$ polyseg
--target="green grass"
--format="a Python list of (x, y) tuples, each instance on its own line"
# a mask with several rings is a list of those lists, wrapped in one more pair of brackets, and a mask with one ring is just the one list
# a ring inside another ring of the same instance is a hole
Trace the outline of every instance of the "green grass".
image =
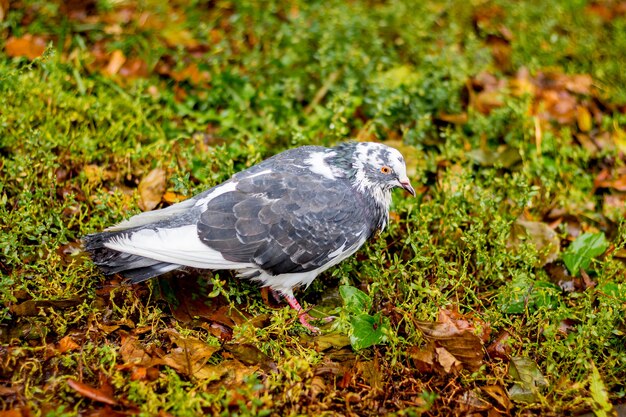
[[(618, 16), (605, 23), (582, 2), (496, 2), (480, 5), (470, 2), (295, 2), (287, 7), (281, 2), (195, 2), (175, 6), (148, 1), (130, 7), (132, 18), (112, 31), (104, 17), (130, 4), (98, 0), (90, 13), (101, 17), (89, 23), (68, 19), (61, 6), (36, 0), (13, 4), (0, 25), (0, 51), (10, 36), (47, 35), (50, 45), (44, 56), (32, 62), (0, 53), (0, 386), (15, 387), (15, 394), (0, 395), (0, 410), (29, 407), (33, 415), (67, 416), (103, 407), (66, 386), (70, 377), (98, 387), (104, 379), (119, 402), (115, 410), (135, 410), (142, 415), (304, 415), (334, 413), (420, 415), (460, 413), (462, 393), (473, 392), (495, 405), (479, 388), (495, 385), (510, 389), (509, 360), (485, 357), (480, 370), (430, 374), (418, 371), (409, 352), (426, 344), (417, 322), (436, 320), (441, 309), (456, 310), (491, 329), (487, 345), (501, 332), (509, 332), (510, 355), (530, 358), (549, 383), (530, 403), (514, 402), (513, 413), (567, 414), (597, 408), (602, 383), (612, 404), (624, 402), (626, 277), (623, 252), (626, 242), (623, 206), (612, 213), (605, 196), (625, 197), (620, 191), (594, 187), (594, 179), (604, 168), (615, 174), (626, 165), (623, 148), (606, 146), (596, 150), (581, 146), (577, 123), (545, 123), (540, 153), (536, 146), (531, 97), (500, 90), (502, 105), (486, 115), (476, 110), (468, 96), (468, 85), (483, 71), (508, 80), (521, 68), (570, 74), (590, 74), (599, 93), (575, 96), (579, 103), (596, 103), (602, 114), (590, 135), (618, 138), (626, 131), (625, 19)], [(135, 378), (125, 364), (123, 341), (134, 337), (146, 352), (172, 352), (170, 329), (214, 346), (223, 345), (204, 316), (181, 321), (172, 314), (180, 300), (175, 279), (162, 279), (131, 287), (102, 276), (86, 257), (77, 251), (79, 239), (139, 212), (136, 185), (155, 166), (166, 170), (168, 190), (188, 196), (228, 179), (230, 175), (287, 148), (305, 144), (327, 145), (356, 138), (391, 142), (406, 154), (413, 185), (422, 191), (417, 198), (394, 194), (393, 220), (387, 230), (356, 255), (321, 276), (300, 298), (318, 314), (333, 313), (340, 317), (324, 340), (308, 337), (289, 308), (269, 308), (254, 285), (223, 275), (193, 272), (184, 276), (209, 304), (231, 307), (262, 323), (259, 328), (245, 323), (233, 326), (232, 345), (253, 346), (277, 364), (278, 373), (255, 368), (263, 359), (236, 369), (226, 348), (208, 361), (232, 372), (218, 380), (194, 378), (163, 364), (153, 378)], [(539, 265), (542, 255), (530, 238), (514, 248), (510, 242), (516, 219), (523, 215), (547, 223), (562, 219), (555, 230), (564, 250), (578, 231), (603, 231), (611, 247), (587, 271), (597, 286), (561, 291), (553, 273)], [(353, 285), (372, 297), (371, 315), (380, 312), (390, 323), (386, 342), (357, 352), (346, 345), (351, 320), (338, 294), (339, 285)], [(147, 76), (136, 78), (104, 75), (93, 51), (96, 43), (146, 62)], [(502, 37), (501, 24), (511, 30), (509, 68), (497, 65), (491, 55), (490, 36)], [(178, 81), (162, 70), (164, 63), (179, 71), (195, 64), (209, 75), (206, 82)], [(514, 150), (513, 161), (502, 157), (486, 162), (478, 154)], [(80, 348), (61, 352), (58, 343), (68, 335)], [(467, 115), (463, 123), (447, 123), (441, 115)], [(186, 33), (199, 44), (193, 52), (180, 33)], [(499, 10), (493, 19), (480, 20), (490, 7)], [(137, 17), (150, 10), (152, 26)], [(28, 301), (42, 307), (24, 312)]]

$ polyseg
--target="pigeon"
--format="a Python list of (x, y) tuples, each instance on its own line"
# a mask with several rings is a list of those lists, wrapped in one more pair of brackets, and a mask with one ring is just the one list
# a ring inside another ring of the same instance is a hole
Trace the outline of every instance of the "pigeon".
[(84, 248), (106, 276), (119, 273), (134, 284), (183, 267), (236, 271), (238, 277), (252, 280), (282, 296), (297, 313), (302, 325), (314, 332), (319, 330), (308, 322), (313, 319), (303, 309), (294, 296), (294, 287), (308, 287), (319, 274), (354, 254), (365, 242), (388, 224), (392, 188), (403, 188), (415, 197), (415, 191), (407, 176), (404, 158), (398, 150), (380, 143), (366, 142), (345, 142), (334, 147), (304, 146), (284, 151), (234, 175), (228, 180), (191, 198), (163, 209), (141, 213), (103, 231), (83, 237)]

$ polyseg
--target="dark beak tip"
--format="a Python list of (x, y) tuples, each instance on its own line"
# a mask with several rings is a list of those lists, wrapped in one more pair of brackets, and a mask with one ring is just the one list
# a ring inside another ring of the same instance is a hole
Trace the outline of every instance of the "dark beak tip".
[(416, 192), (412, 186), (409, 182), (401, 182), (402, 186), (402, 188), (408, 192), (414, 197), (416, 196)]

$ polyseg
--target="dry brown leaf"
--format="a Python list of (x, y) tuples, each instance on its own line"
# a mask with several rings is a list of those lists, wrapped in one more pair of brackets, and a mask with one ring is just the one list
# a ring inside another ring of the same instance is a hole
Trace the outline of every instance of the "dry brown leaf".
[(126, 60), (125, 56), (121, 50), (114, 50), (111, 55), (108, 64), (104, 70), (105, 74), (111, 76), (117, 74), (124, 64)]
[(611, 194), (606, 194), (603, 199), (602, 214), (606, 217), (618, 223), (620, 219), (626, 217), (626, 195), (624, 194), (615, 195)]
[(508, 359), (512, 350), (511, 344), (508, 342), (511, 338), (510, 334), (506, 331), (502, 331), (496, 338), (487, 348), (487, 354), (492, 358)]
[(459, 125), (466, 124), (468, 121), (468, 116), (466, 112), (461, 113), (457, 114), (450, 114), (442, 112), (441, 112), (437, 115), (437, 119), (441, 120), (448, 123), (457, 124), (461, 124)]
[(211, 76), (209, 72), (200, 70), (197, 64), (193, 63), (194, 64), (189, 65), (181, 70), (177, 71), (175, 70), (170, 72), (170, 76), (175, 80), (180, 82), (185, 80), (197, 85), (205, 84), (211, 80)]
[[(446, 352), (450, 354), (470, 370), (475, 370), (479, 368), (482, 363), (483, 349), (481, 338), (473, 332), (475, 327), (466, 320), (451, 317), (454, 313), (444, 310), (440, 311), (440, 321), (435, 323), (425, 322), (417, 322), (418, 326), (426, 338), (433, 342), (436, 346), (445, 348)], [(442, 351), (443, 359), (446, 366), (452, 367), (455, 363)], [(488, 337), (488, 327), (483, 321), (481, 324), (483, 337)], [(439, 358), (440, 352), (436, 351)], [(443, 365), (440, 359), (439, 363)]]
[(499, 385), (487, 385), (489, 386), (480, 387), (482, 391), (494, 400), (496, 401), (497, 405), (501, 407), (506, 413), (511, 409), (512, 405), (508, 397), (508, 395), (505, 389)]
[(19, 304), (10, 306), (10, 311), (17, 316), (35, 316), (40, 314), (40, 308), (51, 308), (56, 310), (60, 310), (74, 307), (81, 303), (84, 299), (80, 298), (72, 298), (74, 299), (54, 300), (29, 300)]
[(311, 381), (309, 387), (309, 395), (310, 397), (315, 399), (319, 395), (326, 392), (327, 390), (327, 386), (324, 380), (325, 379), (320, 376), (314, 376)]
[(432, 372), (435, 361), (434, 348), (433, 344), (429, 343), (425, 348), (421, 349), (417, 347), (413, 347), (409, 348), (408, 354), (412, 361), (415, 367), (419, 372), (426, 373)]
[(137, 337), (125, 334), (122, 334), (121, 339), (121, 344), (119, 352), (124, 364), (117, 367), (121, 369), (131, 368), (134, 366), (152, 366), (154, 362), (153, 358), (147, 353), (137, 338)]
[(560, 240), (556, 232), (545, 223), (541, 222), (529, 221), (519, 218), (512, 227), (510, 235), (506, 246), (514, 251), (519, 250), (524, 241), (528, 241), (536, 248), (539, 255), (536, 267), (541, 267), (556, 260), (560, 253)]
[(591, 94), (591, 88), (593, 83), (593, 79), (590, 75), (586, 74), (564, 75), (564, 73), (561, 77), (562, 83), (565, 88), (571, 92), (583, 95), (587, 95)]
[(146, 77), (149, 75), (148, 64), (144, 60), (137, 58), (132, 58), (126, 60), (118, 71), (119, 75), (124, 78), (133, 78)]
[(186, 375), (192, 376), (198, 379), (219, 379), (223, 375), (224, 371), (219, 369), (219, 366), (206, 364), (214, 353), (220, 350), (220, 347), (210, 345), (198, 339), (191, 337), (184, 337), (172, 330), (166, 330), (165, 332), (178, 347), (173, 349), (161, 358), (164, 364)]
[(436, 347), (435, 350), (437, 358), (437, 362), (441, 365), (446, 373), (450, 373), (453, 369), (456, 370), (460, 369), (462, 365), (460, 361), (453, 355), (449, 351), (442, 347)]
[(57, 349), (60, 353), (62, 353), (78, 349), (81, 347), (75, 342), (74, 342), (72, 338), (69, 335), (64, 337), (60, 340), (58, 344)]
[(31, 60), (35, 59), (43, 54), (46, 46), (46, 42), (44, 38), (39, 36), (34, 36), (30, 34), (27, 34), (20, 38), (11, 37), (6, 41), (5, 48), (6, 54), (11, 57), (24, 56)]
[(117, 401), (108, 393), (102, 390), (74, 380), (68, 378), (67, 382), (68, 386), (73, 389), (81, 395), (94, 401), (108, 404), (112, 405), (116, 405)]
[(160, 203), (166, 188), (166, 172), (161, 168), (155, 168), (148, 173), (140, 182), (138, 188), (140, 196), (139, 206), (144, 211), (149, 211), (155, 208)]
[(246, 365), (257, 365), (266, 372), (277, 372), (277, 367), (275, 362), (264, 353), (256, 347), (250, 344), (241, 343), (223, 344), (223, 348), (230, 353), (231, 353), (234, 358)]
[(10, 7), (9, 0), (0, 0), (0, 22), (4, 21), (4, 19), (8, 12)]
[(380, 368), (380, 364), (377, 356), (371, 361), (361, 361), (357, 363), (357, 368), (360, 372), (364, 380), (373, 390), (378, 391), (383, 391), (384, 385), (382, 378), (383, 372)]
[(503, 106), (504, 102), (502, 98), (502, 93), (498, 91), (490, 91), (486, 90), (482, 91), (475, 96), (474, 107), (480, 112), (484, 114), (488, 114), (495, 109)]

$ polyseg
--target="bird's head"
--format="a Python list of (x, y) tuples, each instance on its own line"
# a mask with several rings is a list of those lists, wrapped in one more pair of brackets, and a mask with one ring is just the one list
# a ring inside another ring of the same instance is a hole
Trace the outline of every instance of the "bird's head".
[(399, 151), (391, 147), (379, 143), (367, 142), (356, 143), (353, 155), (352, 165), (355, 170), (355, 185), (362, 191), (368, 191), (375, 193), (379, 190), (386, 194), (393, 188), (402, 188), (415, 196), (416, 194), (407, 176), (405, 160)]

